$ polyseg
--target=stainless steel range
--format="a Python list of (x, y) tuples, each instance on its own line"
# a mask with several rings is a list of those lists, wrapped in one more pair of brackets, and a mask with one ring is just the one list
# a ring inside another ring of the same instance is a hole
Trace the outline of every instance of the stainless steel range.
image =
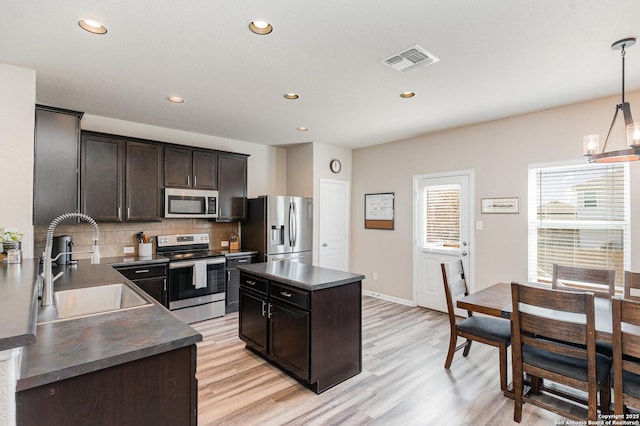
[(157, 236), (157, 254), (169, 258), (168, 294), (169, 302), (169, 308), (174, 314), (188, 323), (192, 323), (225, 315), (225, 259), (224, 254), (209, 250), (209, 233), (195, 234), (161, 235)]

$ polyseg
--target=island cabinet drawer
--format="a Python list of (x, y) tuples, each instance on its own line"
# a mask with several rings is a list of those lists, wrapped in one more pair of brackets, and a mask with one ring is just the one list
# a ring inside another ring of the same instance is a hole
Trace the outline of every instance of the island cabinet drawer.
[(268, 285), (266, 280), (250, 275), (242, 273), (240, 275), (240, 286), (246, 287), (259, 292), (266, 294)]
[(132, 267), (119, 267), (115, 269), (127, 278), (131, 280), (136, 280), (149, 278), (167, 276), (167, 264), (160, 264), (158, 265), (143, 265)]
[(309, 292), (291, 287), (283, 285), (278, 283), (272, 282), (270, 288), (270, 297), (277, 299), (286, 301), (303, 309), (309, 310)]

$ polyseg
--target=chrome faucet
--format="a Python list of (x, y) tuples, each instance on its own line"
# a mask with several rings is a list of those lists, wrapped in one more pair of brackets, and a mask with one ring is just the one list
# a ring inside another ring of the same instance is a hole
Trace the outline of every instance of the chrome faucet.
[(60, 272), (54, 277), (52, 271), (52, 263), (61, 256), (72, 252), (59, 253), (56, 257), (52, 259), (53, 236), (55, 228), (62, 221), (71, 218), (77, 218), (82, 219), (92, 225), (94, 230), (93, 239), (93, 247), (91, 251), (83, 251), (74, 253), (92, 253), (91, 260), (92, 264), (100, 264), (100, 256), (98, 248), (98, 244), (99, 230), (97, 222), (92, 218), (84, 213), (70, 212), (57, 217), (48, 226), (45, 249), (43, 253), (43, 281), (42, 306), (48, 306), (53, 304), (53, 284), (64, 272)]

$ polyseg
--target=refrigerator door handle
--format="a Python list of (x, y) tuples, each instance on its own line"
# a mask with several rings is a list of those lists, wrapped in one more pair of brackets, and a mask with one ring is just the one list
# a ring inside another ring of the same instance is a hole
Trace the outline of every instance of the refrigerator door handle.
[(293, 204), (294, 203), (290, 202), (289, 209), (289, 233), (288, 238), (290, 247), (293, 247), (293, 225), (294, 227), (293, 218)]
[(297, 225), (297, 211), (295, 201), (292, 201), (293, 212), (292, 221), (293, 225), (292, 230), (293, 230), (292, 243), (292, 247), (295, 247), (297, 243), (297, 238), (298, 232)]

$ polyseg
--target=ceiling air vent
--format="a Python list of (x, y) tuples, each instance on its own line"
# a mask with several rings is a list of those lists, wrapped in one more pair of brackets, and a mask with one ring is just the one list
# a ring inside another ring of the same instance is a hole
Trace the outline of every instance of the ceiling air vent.
[(439, 59), (432, 55), (423, 48), (417, 44), (379, 61), (382, 63), (389, 66), (394, 69), (399, 71), (406, 72), (423, 66), (432, 64), (439, 61)]

